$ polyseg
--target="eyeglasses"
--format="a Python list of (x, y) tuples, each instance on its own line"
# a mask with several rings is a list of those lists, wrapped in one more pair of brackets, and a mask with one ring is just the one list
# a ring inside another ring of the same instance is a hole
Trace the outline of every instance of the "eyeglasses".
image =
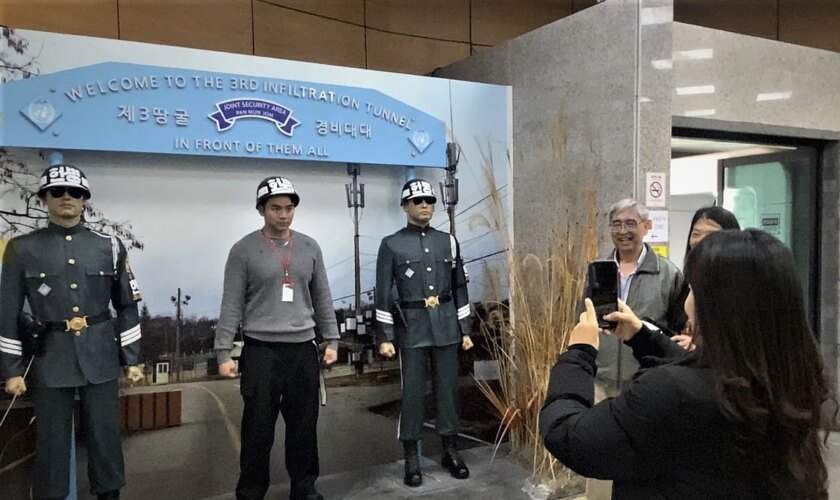
[(628, 230), (632, 231), (638, 228), (640, 222), (636, 220), (631, 219), (629, 220), (623, 220), (625, 221), (618, 220), (612, 221), (609, 225), (611, 232), (619, 232), (622, 230), (622, 226)]
[(54, 198), (61, 198), (67, 193), (73, 198), (78, 199), (82, 198), (86, 193), (82, 188), (74, 187), (53, 187), (48, 189), (49, 194)]
[(414, 205), (419, 205), (424, 202), (429, 205), (434, 205), (436, 201), (436, 199), (431, 197), (421, 197), (417, 198), (414, 198), (410, 201), (412, 201)]

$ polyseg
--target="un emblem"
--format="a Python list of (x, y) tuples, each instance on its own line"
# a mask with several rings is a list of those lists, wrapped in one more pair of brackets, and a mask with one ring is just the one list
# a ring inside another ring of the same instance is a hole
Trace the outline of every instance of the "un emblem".
[(418, 130), (413, 133), (413, 135), (409, 138), (409, 142), (416, 148), (418, 152), (422, 154), (430, 145), (432, 141), (430, 135), (424, 130)]
[(49, 101), (40, 97), (33, 100), (20, 111), (26, 118), (42, 131), (46, 130), (60, 115)]

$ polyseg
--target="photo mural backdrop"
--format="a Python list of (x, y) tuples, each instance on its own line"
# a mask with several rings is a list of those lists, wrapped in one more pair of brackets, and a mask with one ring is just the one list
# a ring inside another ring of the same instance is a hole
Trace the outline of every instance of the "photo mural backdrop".
[[(218, 316), (225, 260), (231, 245), (263, 223), (254, 206), (257, 183), (270, 174), (291, 179), (302, 198), (292, 228), (315, 238), (321, 244), (336, 309), (354, 305), (354, 263), (352, 214), (346, 200), (347, 163), (359, 163), (366, 197), (360, 227), (362, 301), (367, 303), (374, 284), (376, 255), (381, 238), (405, 226), (406, 217), (399, 205), (399, 192), (408, 175), (429, 179), (437, 189), (444, 176), (446, 142), (456, 142), (462, 149), (458, 166), (460, 198), (455, 217), (457, 233), (470, 277), (471, 300), (500, 298), (491, 283), (499, 283), (506, 294), (502, 231), (508, 231), (510, 203), (511, 88), (498, 86), (199, 50), (4, 28), (0, 45), (2, 64), (0, 139), (0, 251), (5, 240), (44, 224), (45, 213), (36, 196), (38, 173), (48, 165), (49, 151), (60, 150), (65, 162), (80, 167), (89, 178), (93, 195), (86, 218), (93, 227), (120, 236), (130, 249), (130, 257), (144, 297), (143, 304), (151, 316), (174, 316), (171, 298), (180, 289), (191, 298), (183, 313), (189, 317), (214, 319)], [(440, 202), (431, 225), (448, 232), (450, 223)], [(498, 228), (494, 210), (503, 215)]]

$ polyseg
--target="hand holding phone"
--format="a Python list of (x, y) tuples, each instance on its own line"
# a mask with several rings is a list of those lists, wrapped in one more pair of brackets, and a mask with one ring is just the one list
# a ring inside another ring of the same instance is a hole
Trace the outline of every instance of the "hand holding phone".
[(588, 296), (592, 301), (595, 308), (598, 324), (601, 329), (615, 329), (617, 326), (617, 322), (604, 320), (604, 316), (609, 314), (618, 310), (618, 298), (619, 274), (618, 266), (614, 260), (605, 260), (603, 261), (594, 261), (589, 264), (588, 271)]

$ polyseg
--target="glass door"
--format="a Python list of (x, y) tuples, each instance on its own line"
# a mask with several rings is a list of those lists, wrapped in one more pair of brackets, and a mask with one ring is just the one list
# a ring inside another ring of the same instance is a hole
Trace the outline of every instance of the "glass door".
[(726, 159), (718, 161), (720, 186), (719, 193), (719, 204), (734, 213), (742, 228), (757, 228), (772, 234), (790, 248), (796, 262), (813, 328), (817, 329), (818, 283), (818, 228), (817, 209), (819, 204), (817, 187), (818, 171), (818, 154), (816, 148), (798, 147), (788, 151)]

